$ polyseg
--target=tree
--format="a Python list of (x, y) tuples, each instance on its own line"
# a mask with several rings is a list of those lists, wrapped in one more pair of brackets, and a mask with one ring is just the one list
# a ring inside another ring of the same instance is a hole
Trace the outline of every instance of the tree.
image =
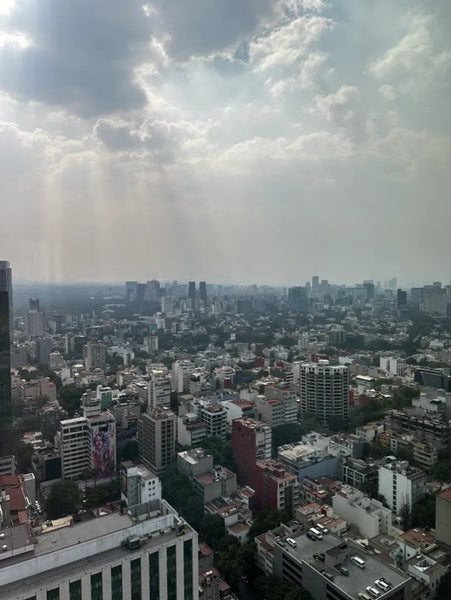
[(441, 580), (437, 588), (435, 597), (440, 600), (451, 600), (451, 571), (448, 571), (445, 575)]
[(224, 519), (219, 515), (207, 514), (206, 513), (200, 522), (198, 529), (201, 538), (210, 546), (215, 550), (218, 548), (225, 535)]
[(268, 508), (257, 512), (256, 517), (249, 531), (249, 539), (252, 540), (257, 536), (280, 525), (280, 523), (286, 523), (289, 519), (288, 514), (284, 511), (278, 509)]
[(85, 388), (79, 388), (73, 385), (68, 385), (62, 387), (59, 392), (60, 403), (67, 412), (69, 416), (73, 416), (76, 411), (80, 408), (80, 401), (81, 397), (85, 390)]
[(194, 494), (190, 479), (184, 474), (177, 470), (177, 465), (173, 462), (161, 476), (163, 496), (192, 526), (196, 527), (201, 519), (204, 511), (203, 504), (200, 498)]
[(412, 507), (411, 522), (412, 527), (433, 528), (435, 527), (436, 501), (435, 495), (429, 494), (423, 498), (420, 502), (415, 503)]
[(90, 508), (95, 508), (120, 499), (120, 487), (119, 480), (113, 480), (113, 481), (87, 488), (86, 491), (86, 505)]
[(33, 453), (33, 449), (32, 445), (21, 442), (19, 446), (15, 450), (14, 454), (16, 462), (17, 470), (20, 473), (29, 473), (31, 470), (31, 461)]
[(216, 558), (216, 565), (218, 569), (223, 577), (231, 587), (232, 589), (236, 590), (238, 586), (239, 580), (243, 572), (243, 566), (240, 557), (240, 550), (241, 546), (239, 540), (233, 536), (226, 536), (223, 540)]
[(46, 508), (47, 516), (51, 519), (56, 519), (65, 516), (75, 514), (81, 507), (81, 494), (78, 486), (73, 480), (63, 480), (54, 484), (50, 490), (46, 503)]

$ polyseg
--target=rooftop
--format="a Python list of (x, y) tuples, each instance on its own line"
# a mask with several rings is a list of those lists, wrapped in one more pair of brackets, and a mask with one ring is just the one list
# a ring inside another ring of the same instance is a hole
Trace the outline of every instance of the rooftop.
[[(335, 585), (340, 588), (350, 597), (357, 598), (358, 593), (364, 591), (367, 586), (373, 586), (376, 579), (383, 577), (393, 585), (392, 590), (398, 586), (403, 584), (409, 579), (403, 573), (391, 567), (386, 563), (378, 560), (350, 547), (350, 556), (358, 555), (366, 561), (365, 569), (361, 569), (348, 559), (341, 563), (349, 572), (348, 576), (343, 575), (332, 567), (327, 567), (328, 571), (333, 574)], [(284, 545), (284, 551), (299, 561), (313, 563), (313, 554), (328, 553), (335, 554), (338, 550), (338, 546), (345, 541), (329, 533), (321, 540), (311, 541), (305, 534), (294, 536), (297, 543), (296, 547)], [(321, 571), (325, 566), (321, 563), (314, 563), (310, 565)]]

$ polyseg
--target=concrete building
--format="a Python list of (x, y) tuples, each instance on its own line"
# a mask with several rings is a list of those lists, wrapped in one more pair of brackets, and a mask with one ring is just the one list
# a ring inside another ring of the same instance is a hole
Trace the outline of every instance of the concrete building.
[(296, 476), (286, 471), (282, 464), (274, 460), (270, 459), (265, 461), (257, 462), (255, 473), (255, 499), (256, 507), (261, 509), (266, 508), (274, 508), (286, 511), (289, 516), (293, 518), (294, 510), (299, 501), (299, 484)]
[(205, 453), (205, 452), (201, 447), (188, 450), (177, 453), (177, 468), (186, 475), (191, 478), (201, 473), (207, 472), (213, 468), (213, 456)]
[(223, 406), (216, 404), (201, 405), (200, 416), (201, 421), (205, 424), (207, 437), (216, 437), (225, 440), (226, 438), (226, 434), (227, 412)]
[(379, 368), (385, 373), (391, 376), (397, 376), (401, 377), (404, 375), (405, 367), (405, 363), (402, 359), (392, 356), (381, 356), (379, 359)]
[(271, 429), (267, 424), (251, 419), (235, 419), (232, 424), (232, 444), (234, 461), (237, 468), (237, 476), (239, 485), (248, 485), (255, 490), (255, 477), (256, 463), (271, 458), (271, 452), (272, 434)]
[(188, 393), (190, 388), (190, 378), (196, 367), (191, 361), (187, 360), (176, 360), (172, 366), (172, 384), (173, 390), (180, 394)]
[(255, 419), (256, 415), (256, 411), (255, 407), (254, 402), (249, 401), (244, 399), (238, 399), (234, 400), (226, 400), (222, 402), (222, 406), (225, 408), (227, 415), (227, 429), (230, 433), (232, 429), (232, 421), (235, 419), (240, 419), (245, 418)]
[(392, 511), (383, 506), (380, 501), (370, 498), (358, 490), (349, 486), (344, 486), (332, 497), (334, 513), (356, 526), (359, 530), (362, 536), (366, 538), (372, 538), (382, 533), (386, 533), (390, 534), (392, 529)]
[(224, 467), (216, 464), (211, 470), (194, 475), (191, 479), (193, 493), (199, 497), (204, 504), (222, 496), (228, 497), (237, 490), (237, 485), (236, 474)]
[(158, 476), (152, 471), (141, 464), (136, 465), (130, 461), (123, 461), (120, 466), (121, 499), (125, 502), (127, 506), (133, 506), (156, 500), (161, 500), (162, 496), (161, 482)]
[(436, 522), (435, 527), (437, 540), (445, 544), (451, 548), (451, 529), (450, 525), (451, 521), (451, 489), (447, 489), (436, 496)]
[(207, 436), (207, 429), (205, 423), (201, 421), (197, 414), (193, 413), (186, 413), (183, 415), (177, 417), (177, 443), (179, 447), (190, 446), (198, 446)]
[(174, 462), (175, 456), (176, 428), (176, 416), (171, 410), (164, 408), (159, 408), (142, 414), (138, 421), (138, 428), (137, 435), (140, 459), (147, 466), (158, 474), (164, 471), (170, 463)]
[(297, 422), (297, 417), (298, 405), (297, 401), (296, 390), (287, 383), (278, 383), (280, 384), (266, 385), (264, 391), (265, 398), (270, 399), (268, 400), (276, 399), (280, 400), (283, 408), (283, 423), (293, 423)]
[(301, 366), (300, 379), (300, 409), (302, 414), (311, 413), (323, 423), (327, 423), (331, 418), (339, 418), (345, 420), (349, 419), (349, 382), (348, 367), (340, 365), (334, 366), (330, 365), (328, 360), (322, 360), (315, 363), (306, 363)]
[[(364, 593), (364, 598), (373, 596), (368, 595), (368, 588), (377, 588), (375, 581), (383, 579), (389, 583), (389, 589), (384, 594), (384, 599), (398, 600), (410, 598), (410, 577), (381, 560), (364, 553), (362, 549), (330, 533), (319, 539), (311, 539), (304, 533), (293, 533), (290, 536), (276, 536), (273, 548), (269, 543), (265, 551), (271, 556), (267, 556), (267, 563), (272, 570), (271, 574), (281, 578), (290, 584), (301, 586), (308, 591), (314, 600), (357, 600), (359, 594)], [(354, 561), (356, 556), (361, 560), (364, 568), (357, 566)]]
[(112, 478), (116, 473), (116, 424), (114, 416), (108, 411), (101, 411), (100, 402), (96, 399), (86, 399), (83, 405), (83, 416), (61, 421), (59, 430), (56, 437), (56, 443), (60, 453), (62, 475), (62, 479), (78, 479), (86, 474), (97, 479)]
[(44, 333), (44, 312), (39, 309), (32, 309), (27, 311), (25, 319), (25, 327), (27, 336), (31, 339), (35, 338), (42, 337)]
[(407, 461), (395, 461), (387, 463), (379, 468), (378, 475), (378, 493), (384, 497), (390, 509), (398, 515), (406, 505), (410, 512), (413, 504), (421, 500), (426, 495), (426, 486), (427, 478), (425, 473), (420, 469), (410, 466)]
[(168, 373), (166, 369), (154, 369), (150, 371), (150, 379), (148, 385), (148, 404), (149, 410), (153, 410), (159, 407), (170, 407), (171, 391), (171, 381)]
[(149, 598), (155, 596), (162, 600), (193, 600), (198, 598), (198, 549), (197, 534), (165, 501), (156, 500), (132, 507), (124, 514), (117, 512), (75, 524), (70, 517), (43, 526), (40, 534), (32, 536), (28, 524), (3, 530), (3, 551), (0, 556), (0, 597), (4, 600), (73, 600), (116, 600), (120, 598)]
[(100, 342), (93, 341), (89, 341), (84, 348), (84, 357), (85, 367), (87, 371), (93, 371), (97, 369), (105, 370), (106, 358), (106, 347), (104, 343)]

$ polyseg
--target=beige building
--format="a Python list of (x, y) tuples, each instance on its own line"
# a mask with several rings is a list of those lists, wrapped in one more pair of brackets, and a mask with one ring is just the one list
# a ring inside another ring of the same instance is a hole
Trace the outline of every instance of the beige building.
[(138, 422), (138, 433), (137, 433), (140, 458), (144, 464), (157, 473), (160, 473), (166, 469), (168, 465), (174, 461), (175, 457), (176, 427), (177, 416), (169, 409), (165, 408), (158, 408), (142, 415)]

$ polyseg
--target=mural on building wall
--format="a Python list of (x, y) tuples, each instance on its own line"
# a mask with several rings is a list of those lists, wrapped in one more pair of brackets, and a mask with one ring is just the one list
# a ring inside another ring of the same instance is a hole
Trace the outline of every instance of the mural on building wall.
[(100, 478), (105, 478), (113, 476), (115, 472), (115, 423), (108, 423), (104, 425), (94, 427), (92, 434), (92, 461), (95, 477)]

